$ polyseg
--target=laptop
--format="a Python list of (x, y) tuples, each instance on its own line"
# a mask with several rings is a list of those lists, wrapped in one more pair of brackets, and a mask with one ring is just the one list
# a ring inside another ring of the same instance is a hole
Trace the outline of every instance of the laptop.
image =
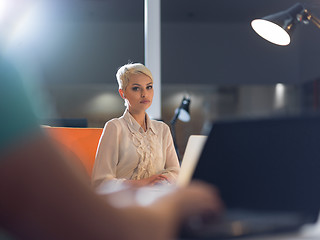
[(180, 172), (177, 181), (176, 185), (183, 187), (188, 185), (192, 177), (203, 149), (205, 143), (207, 139), (207, 136), (203, 135), (191, 135), (188, 140), (183, 157), (181, 164)]
[(193, 175), (193, 179), (199, 179), (215, 185), (219, 190), (226, 207), (226, 215), (214, 223), (197, 221), (195, 225), (189, 222), (182, 227), (181, 239), (221, 239), (255, 235), (299, 230), (304, 224), (316, 222), (318, 216), (320, 204), (320, 116), (310, 116), (308, 117), (297, 117), (227, 121), (214, 123), (203, 150)]

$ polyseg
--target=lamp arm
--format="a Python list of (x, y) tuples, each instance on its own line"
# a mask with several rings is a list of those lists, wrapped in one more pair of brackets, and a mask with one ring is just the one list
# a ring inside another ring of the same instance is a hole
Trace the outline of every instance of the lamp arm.
[(311, 17), (310, 21), (312, 21), (319, 29), (320, 27), (320, 19), (319, 19), (316, 17), (312, 15), (310, 15)]
[(320, 28), (320, 19), (315, 16), (309, 12), (309, 11), (305, 9), (306, 18), (307, 20), (312, 22), (313, 23), (319, 28)]
[(177, 143), (176, 139), (176, 135), (175, 126), (177, 120), (180, 113), (180, 107), (177, 112), (173, 118), (170, 122), (171, 135), (172, 135), (174, 147), (178, 158), (179, 163), (181, 166), (181, 159)]
[(175, 114), (171, 121), (170, 122), (171, 125), (174, 125), (176, 122), (179, 116), (180, 112), (180, 108), (178, 108), (178, 110)]

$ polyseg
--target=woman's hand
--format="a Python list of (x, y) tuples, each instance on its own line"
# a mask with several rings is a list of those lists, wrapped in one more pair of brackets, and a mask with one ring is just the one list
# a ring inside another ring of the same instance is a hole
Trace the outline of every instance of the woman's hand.
[(164, 183), (169, 183), (169, 181), (168, 177), (162, 174), (157, 174), (152, 176), (146, 179), (148, 180), (146, 181), (150, 182), (146, 185), (151, 185), (160, 184), (166, 182)]
[(224, 204), (221, 198), (220, 199), (220, 194), (217, 188), (204, 182), (197, 181), (193, 181), (188, 187), (179, 189), (175, 195), (180, 197), (179, 201), (181, 201), (180, 206), (183, 217), (186, 218), (191, 217), (195, 215), (214, 215), (218, 216), (223, 212), (224, 208)]
[(138, 180), (127, 180), (126, 183), (128, 183), (133, 186), (139, 187), (151, 185), (151, 186), (153, 185), (166, 183), (170, 183), (168, 177), (162, 174), (157, 174), (150, 177)]

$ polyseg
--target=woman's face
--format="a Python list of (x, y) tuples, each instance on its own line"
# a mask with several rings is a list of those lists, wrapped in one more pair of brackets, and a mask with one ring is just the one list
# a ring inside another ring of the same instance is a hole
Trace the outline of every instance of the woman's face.
[(130, 113), (138, 113), (146, 110), (151, 106), (153, 98), (154, 93), (153, 88), (153, 83), (151, 79), (151, 78), (144, 74), (132, 74), (129, 78), (129, 82), (125, 90), (119, 89), (119, 92), (121, 96), (127, 103), (128, 108)]

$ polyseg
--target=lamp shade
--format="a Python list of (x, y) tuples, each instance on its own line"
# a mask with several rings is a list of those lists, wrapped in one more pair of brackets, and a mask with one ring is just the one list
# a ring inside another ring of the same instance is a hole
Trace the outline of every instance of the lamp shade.
[(291, 36), (297, 24), (301, 21), (300, 16), (303, 15), (305, 8), (299, 3), (298, 3), (286, 10), (264, 17), (261, 19), (256, 19), (251, 22), (251, 25), (255, 32), (265, 39), (275, 44), (284, 46), (289, 44)]
[(188, 98), (184, 97), (179, 108), (178, 107), (175, 111), (176, 115), (178, 112), (179, 111), (178, 119), (184, 122), (189, 122), (190, 120), (189, 106), (190, 104), (190, 98)]

